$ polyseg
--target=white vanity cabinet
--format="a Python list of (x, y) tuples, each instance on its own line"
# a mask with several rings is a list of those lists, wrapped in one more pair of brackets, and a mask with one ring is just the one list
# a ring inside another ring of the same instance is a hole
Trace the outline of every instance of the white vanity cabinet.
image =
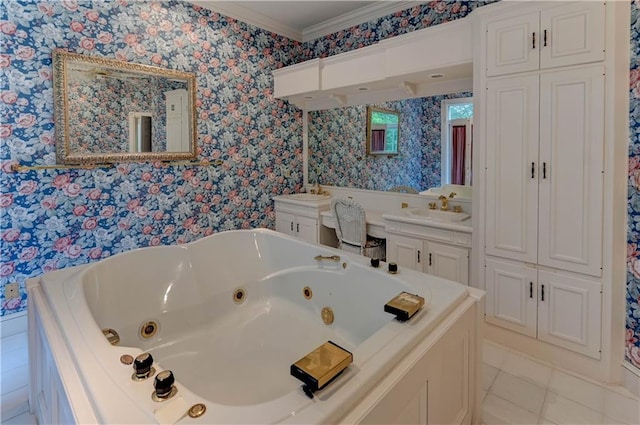
[(486, 55), (486, 76), (494, 76), (599, 61), (604, 60), (605, 32), (605, 6), (603, 1), (577, 1), (539, 11), (513, 16), (488, 23), (486, 27), (487, 46)]
[(330, 197), (317, 201), (304, 201), (295, 199), (295, 195), (284, 195), (273, 198), (275, 202), (276, 222), (276, 231), (293, 236), (314, 244), (319, 244), (321, 228), (320, 223), (320, 213), (330, 208)]
[(387, 261), (397, 263), (400, 269), (404, 267), (409, 268), (458, 282), (466, 285), (469, 281), (469, 256), (471, 237), (470, 233), (432, 227), (403, 223), (387, 222)]
[(538, 270), (533, 266), (507, 260), (487, 258), (486, 263), (486, 304), (487, 322), (498, 325), (516, 332), (575, 351), (594, 358), (600, 358), (601, 336), (601, 318), (602, 284), (597, 281), (546, 270)]

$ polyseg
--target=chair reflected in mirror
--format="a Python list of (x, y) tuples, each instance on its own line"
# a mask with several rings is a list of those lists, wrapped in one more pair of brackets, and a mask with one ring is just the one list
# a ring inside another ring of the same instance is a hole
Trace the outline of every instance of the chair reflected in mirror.
[(386, 240), (377, 238), (367, 235), (366, 228), (366, 217), (364, 207), (351, 199), (347, 198), (342, 199), (333, 199), (331, 203), (331, 210), (336, 221), (336, 225), (335, 230), (338, 241), (338, 248), (342, 250), (385, 261), (386, 259)]

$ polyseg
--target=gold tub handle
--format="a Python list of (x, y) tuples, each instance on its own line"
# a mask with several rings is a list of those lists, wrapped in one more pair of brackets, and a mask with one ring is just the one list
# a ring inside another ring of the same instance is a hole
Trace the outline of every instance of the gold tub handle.
[(338, 262), (341, 260), (340, 256), (336, 255), (326, 256), (320, 255), (318, 255), (313, 258), (317, 261), (321, 261), (325, 260)]
[(105, 328), (101, 330), (103, 331), (102, 332), (107, 339), (111, 345), (116, 345), (120, 342), (120, 338), (118, 334), (114, 329), (109, 328)]

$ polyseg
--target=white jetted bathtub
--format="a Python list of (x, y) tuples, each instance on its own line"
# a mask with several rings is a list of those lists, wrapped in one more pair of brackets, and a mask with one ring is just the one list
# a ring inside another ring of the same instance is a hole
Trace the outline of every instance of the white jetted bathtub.
[[(322, 246), (312, 245), (269, 230), (225, 231), (186, 245), (138, 249), (89, 265), (52, 272), (28, 281), (31, 382), (30, 407), (41, 423), (196, 423), (275, 423), (398, 422), (461, 423), (479, 422), (476, 398), (478, 353), (477, 346), (483, 292), (404, 268), (396, 276), (386, 272), (386, 264), (375, 270), (366, 258)], [(353, 363), (329, 385), (309, 398), (301, 388), (302, 382), (290, 375), (290, 365), (329, 339), (353, 353)], [(120, 360), (123, 355), (137, 356), (145, 351), (153, 355), (156, 373), (170, 369), (175, 377), (176, 396), (162, 402), (152, 400), (154, 378), (141, 381), (132, 380), (133, 368)], [(383, 305), (403, 290), (425, 297), (427, 305), (406, 323), (383, 311)], [(198, 403), (206, 405), (206, 412), (196, 419), (186, 415), (188, 407)], [(113, 337), (117, 334), (119, 341), (113, 346), (102, 331)], [(325, 323), (328, 309), (333, 313), (333, 323)]]

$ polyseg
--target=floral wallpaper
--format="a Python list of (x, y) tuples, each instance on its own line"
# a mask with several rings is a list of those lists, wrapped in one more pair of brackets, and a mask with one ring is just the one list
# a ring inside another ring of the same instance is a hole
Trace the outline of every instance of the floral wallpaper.
[[(272, 195), (298, 191), (302, 184), (302, 121), (299, 109), (273, 97), (271, 70), (291, 63), (287, 52), (296, 48), (298, 42), (178, 1), (149, 1), (3, 0), (0, 9), (0, 312), (2, 316), (25, 310), (27, 303), (24, 279), (47, 271), (90, 262), (134, 248), (188, 242), (220, 230), (274, 226)], [(55, 47), (74, 52), (166, 67), (197, 74), (198, 157), (202, 160), (222, 160), (222, 166), (168, 166), (161, 163), (122, 163), (110, 168), (12, 172), (11, 165), (53, 165), (55, 161), (51, 54)], [(9, 282), (19, 283), (20, 297), (6, 300), (2, 289)]]
[(402, 185), (412, 187), (420, 191), (433, 187), (440, 186), (441, 166), (441, 102), (445, 99), (473, 96), (469, 91), (451, 94), (381, 103), (372, 106), (399, 111), (401, 114), (399, 156), (366, 156), (366, 106), (360, 106), (309, 112), (309, 182), (371, 190), (388, 190), (393, 187)]
[(627, 262), (628, 266), (627, 283), (627, 293), (626, 336), (625, 355), (627, 360), (636, 367), (640, 368), (640, 1), (636, 0), (631, 3), (630, 102), (630, 135), (629, 160), (628, 211), (628, 235)]

